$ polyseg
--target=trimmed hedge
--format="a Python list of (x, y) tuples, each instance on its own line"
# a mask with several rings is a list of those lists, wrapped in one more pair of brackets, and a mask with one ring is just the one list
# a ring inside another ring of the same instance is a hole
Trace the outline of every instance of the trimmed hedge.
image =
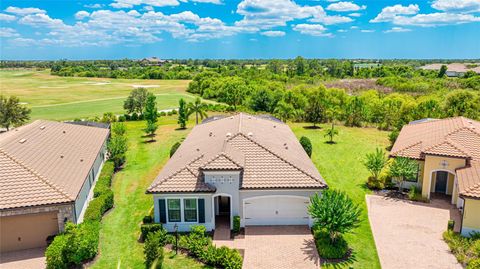
[(142, 224), (141, 227), (141, 235), (144, 240), (148, 237), (148, 234), (156, 232), (163, 229), (161, 224), (155, 223), (150, 223), (148, 224)]
[(155, 264), (154, 268), (162, 268), (162, 265), (164, 257), (164, 251), (163, 247), (165, 246), (167, 237), (167, 232), (164, 228), (155, 232), (151, 233), (147, 235), (144, 246), (145, 264), (147, 268), (151, 268)]
[(72, 267), (77, 267), (86, 261), (93, 259), (96, 255), (98, 251), (100, 222), (103, 214), (113, 207), (114, 199), (114, 194), (110, 187), (114, 169), (111, 161), (105, 162), (96, 184), (94, 191), (94, 199), (89, 204), (85, 212), (84, 218), (84, 222), (78, 225), (71, 223), (65, 224), (65, 232), (56, 236), (45, 252), (48, 269), (64, 269)]
[(233, 219), (233, 232), (235, 233), (239, 233), (240, 231), (240, 217), (238, 216), (234, 216)]

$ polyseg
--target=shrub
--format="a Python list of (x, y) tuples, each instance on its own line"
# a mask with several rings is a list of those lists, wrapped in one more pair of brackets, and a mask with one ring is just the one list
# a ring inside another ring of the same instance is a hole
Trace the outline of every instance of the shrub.
[(114, 171), (114, 166), (113, 162), (109, 161), (107, 161), (103, 166), (102, 170), (100, 174), (94, 189), (94, 198), (98, 197), (108, 191), (111, 185), (112, 176)]
[(138, 115), (138, 120), (144, 120), (145, 119), (145, 115), (143, 113)]
[(68, 243), (68, 235), (61, 234), (56, 236), (52, 243), (47, 248), (45, 253), (47, 266), (47, 269), (67, 269), (67, 261), (65, 255), (65, 250)]
[(170, 157), (172, 157), (180, 146), (182, 144), (179, 142), (175, 142), (177, 143), (173, 144), (170, 150)]
[(157, 223), (151, 223), (149, 224), (145, 224), (141, 225), (141, 234), (143, 239), (146, 239), (148, 235), (148, 234), (156, 232), (160, 230), (162, 230), (162, 225)]
[(239, 233), (240, 231), (240, 217), (238, 216), (234, 216), (233, 219), (233, 232), (235, 233)]
[(349, 249), (346, 241), (342, 236), (338, 237), (334, 243), (331, 242), (330, 237), (328, 232), (322, 229), (314, 229), (314, 236), (317, 249), (320, 257), (327, 259), (339, 259), (344, 258), (347, 254)]
[(87, 220), (100, 221), (102, 217), (102, 216), (105, 212), (113, 207), (114, 200), (114, 196), (113, 192), (109, 189), (107, 189), (103, 194), (95, 198), (91, 201), (90, 202), (88, 207), (85, 212), (84, 219)]
[(299, 141), (302, 146), (309, 157), (311, 157), (312, 151), (312, 145), (310, 139), (308, 137), (302, 136)]
[(455, 223), (455, 221), (453, 220), (449, 220), (448, 223), (447, 228), (448, 230), (453, 231)]
[(470, 260), (470, 261), (467, 266), (466, 269), (476, 269), (480, 268), (480, 258), (475, 258), (477, 259)]
[(172, 109), (172, 114), (174, 115), (178, 114), (178, 111), (174, 109), (173, 111)]
[(134, 112), (135, 113), (132, 113), (131, 117), (130, 117), (132, 121), (137, 121), (139, 119), (138, 114)]
[(166, 115), (165, 111), (162, 111), (158, 114), (161, 116), (166, 116)]
[(152, 216), (151, 216), (147, 215), (149, 216), (144, 216), (142, 221), (144, 225), (145, 224), (150, 224), (154, 221), (153, 220)]
[(201, 255), (199, 258), (205, 263), (214, 266), (218, 266), (218, 260), (219, 260), (216, 247), (212, 245), (209, 245), (201, 254)]
[(385, 184), (383, 180), (380, 178), (377, 179), (373, 176), (369, 176), (367, 182), (367, 186), (369, 189), (376, 190), (380, 190), (385, 188)]
[(99, 229), (100, 227), (99, 222), (93, 221), (88, 221), (76, 226), (71, 232), (72, 236), (70, 237), (71, 241), (69, 244), (67, 254), (67, 259), (72, 263), (78, 265), (85, 261), (89, 260), (94, 258), (98, 251), (99, 233)]
[(126, 121), (126, 117), (124, 115), (120, 115), (118, 118), (118, 122), (125, 122)]
[(451, 230), (447, 230), (443, 235), (444, 240), (448, 245), (451, 251), (462, 265), (467, 265), (467, 268), (477, 268), (478, 263), (478, 259), (480, 259), (480, 237), (473, 235), (473, 237), (468, 238), (464, 237), (459, 234), (454, 232)]
[(186, 241), (186, 246), (191, 255), (195, 257), (200, 257), (203, 251), (207, 246), (211, 244), (211, 240), (205, 235), (206, 229), (204, 226), (199, 225), (195, 225), (193, 226), (192, 226), (190, 234), (187, 236)]
[(156, 264), (155, 268), (162, 268), (162, 265), (164, 257), (164, 250), (163, 248), (165, 244), (165, 240), (166, 231), (159, 230), (153, 233), (149, 233), (145, 241), (144, 250), (145, 260), (145, 264), (147, 268), (152, 268), (152, 264)]
[(131, 118), (130, 114), (125, 114), (124, 116), (126, 121), (130, 121), (131, 119)]
[(241, 269), (243, 261), (242, 262), (242, 257), (238, 251), (234, 249), (230, 249), (225, 246), (221, 246), (223, 247), (217, 248), (217, 265), (221, 267), (221, 268), (230, 269)]

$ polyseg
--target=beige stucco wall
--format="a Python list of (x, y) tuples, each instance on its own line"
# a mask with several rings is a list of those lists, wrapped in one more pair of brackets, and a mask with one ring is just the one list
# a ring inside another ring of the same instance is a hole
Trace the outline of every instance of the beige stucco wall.
[[(459, 158), (451, 158), (439, 156), (428, 155), (425, 157), (424, 168), (422, 190), (422, 196), (430, 199), (430, 192), (434, 191), (435, 182), (435, 178), (432, 172), (437, 171), (445, 171), (450, 173), (447, 184), (447, 194), (452, 194), (455, 177), (455, 169), (463, 167), (466, 165), (466, 160)], [(442, 166), (442, 163), (446, 162), (447, 166)]]
[(469, 198), (465, 199), (464, 208), (463, 220), (462, 227), (462, 235), (468, 235), (470, 232), (475, 231), (480, 232), (480, 200), (472, 199), (467, 199)]

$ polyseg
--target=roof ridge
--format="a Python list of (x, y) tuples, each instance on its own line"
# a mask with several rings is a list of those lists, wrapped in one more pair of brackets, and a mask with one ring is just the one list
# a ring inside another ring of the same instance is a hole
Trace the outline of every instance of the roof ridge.
[(414, 143), (400, 149), (394, 152), (392, 151), (391, 150), (390, 155), (394, 154), (398, 154), (398, 153), (406, 150), (413, 147), (414, 146), (419, 145), (417, 144), (422, 144), (422, 141), (418, 141)]
[(426, 152), (433, 149), (434, 148), (446, 143), (453, 147), (457, 150), (464, 154), (468, 157), (471, 157), (470, 154), (467, 153), (456, 145), (454, 142), (449, 139), (445, 137), (445, 140), (444, 140), (439, 143), (433, 145), (423, 150), (425, 152)]
[(203, 164), (199, 167), (202, 168), (206, 166), (212, 162), (217, 159), (221, 156), (223, 156), (236, 165), (241, 168), (243, 168), (243, 166), (242, 166), (235, 161), (225, 152), (223, 151), (214, 156), (208, 160)]
[(66, 198), (70, 200), (76, 200), (73, 198), (60, 187), (51, 182), (46, 178), (41, 175), (34, 170), (30, 168), (17, 159), (6, 152), (2, 149), (0, 147), (0, 152), (6, 156), (8, 158), (25, 169), (31, 173), (40, 180), (49, 186), (54, 190)]
[(327, 185), (319, 179), (310, 174), (284, 158), (278, 154), (267, 148), (258, 142), (247, 136), (242, 133), (238, 133), (241, 135), (252, 142), (256, 144), (262, 148), (275, 156), (281, 160), (287, 163), (296, 169), (303, 173), (322, 184), (323, 185)]

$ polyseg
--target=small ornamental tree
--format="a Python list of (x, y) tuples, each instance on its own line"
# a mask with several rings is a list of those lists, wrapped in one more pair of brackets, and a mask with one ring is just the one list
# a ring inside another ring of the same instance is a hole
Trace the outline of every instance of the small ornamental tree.
[(178, 120), (178, 124), (179, 124), (181, 129), (186, 129), (187, 117), (188, 119), (186, 103), (183, 98), (179, 100)]
[(328, 142), (329, 144), (333, 144), (335, 143), (333, 139), (334, 139), (334, 136), (338, 135), (338, 130), (334, 128), (334, 123), (332, 122), (331, 128), (327, 129), (325, 132), (325, 137), (329, 136), (329, 140)]
[(449, 68), (445, 65), (442, 65), (437, 76), (439, 77), (437, 78), (443, 78), (445, 75), (448, 69)]
[(156, 123), (158, 119), (158, 110), (156, 104), (156, 98), (154, 94), (150, 93), (149, 92), (147, 99), (145, 107), (143, 114), (146, 121), (146, 128), (144, 129), (145, 133), (153, 139), (153, 138), (158, 127)]
[(175, 142), (177, 143), (173, 144), (170, 150), (170, 157), (172, 157), (180, 146), (182, 144), (179, 142)]
[(327, 189), (319, 195), (318, 193), (311, 197), (308, 212), (314, 220), (314, 226), (317, 228), (324, 228), (329, 234), (331, 244), (335, 244), (336, 240), (343, 234), (349, 232), (353, 229), (359, 226), (361, 212), (361, 208), (356, 204), (343, 192), (336, 190)]
[(312, 151), (312, 145), (310, 139), (308, 137), (302, 136), (299, 141), (302, 146), (309, 157), (311, 157)]
[(418, 170), (418, 163), (414, 160), (408, 158), (402, 157), (397, 157), (394, 161), (390, 167), (390, 174), (395, 180), (398, 183), (399, 191), (403, 191), (403, 183), (404, 181), (409, 179), (413, 179), (417, 176)]
[(189, 103), (188, 106), (188, 111), (187, 115), (195, 114), (196, 120), (196, 124), (200, 123), (199, 122), (199, 116), (202, 120), (208, 116), (206, 112), (208, 108), (208, 106), (204, 103), (202, 103), (200, 98), (197, 97), (193, 103)]
[(377, 148), (375, 152), (366, 154), (366, 158), (364, 162), (365, 167), (369, 170), (375, 180), (378, 180), (380, 174), (385, 166), (387, 162), (387, 156), (386, 158), (385, 153), (381, 148)]
[(113, 161), (115, 168), (117, 169), (122, 166), (125, 161), (125, 154), (128, 148), (127, 145), (127, 139), (125, 136), (126, 131), (126, 127), (124, 123), (113, 123), (111, 127), (112, 135), (107, 145), (108, 155), (109, 153), (109, 159)]

